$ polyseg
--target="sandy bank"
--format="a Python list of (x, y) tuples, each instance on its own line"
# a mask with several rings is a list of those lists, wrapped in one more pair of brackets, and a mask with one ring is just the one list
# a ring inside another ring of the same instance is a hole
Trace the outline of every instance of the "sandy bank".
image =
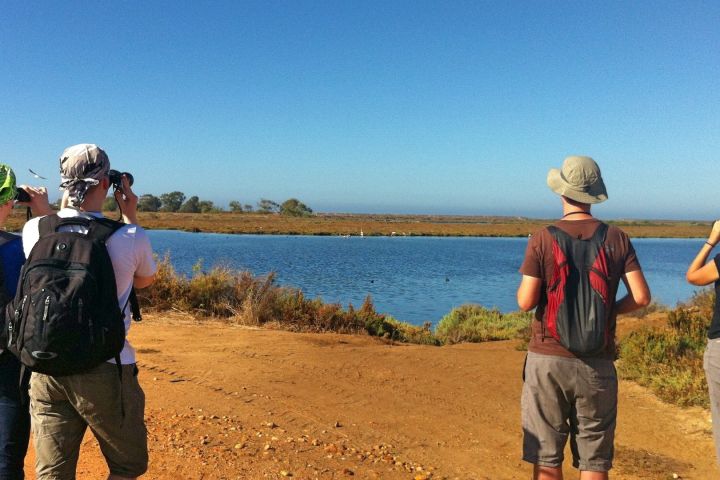
[[(530, 468), (520, 461), (519, 399), (524, 352), (516, 351), (512, 342), (432, 347), (412, 345), (391, 345), (370, 337), (327, 334), (303, 334), (242, 328), (149, 315), (143, 323), (134, 325), (131, 338), (138, 350), (142, 383), (146, 393), (151, 459), (148, 479), (225, 479), (286, 478), (283, 472), (297, 478), (395, 478), (526, 479)], [(661, 403), (643, 388), (624, 382), (621, 387), (615, 479), (662, 479), (677, 473), (684, 479), (717, 479), (708, 412), (698, 409), (684, 410)], [(101, 478), (106, 469), (93, 440), (87, 437), (77, 478)]]

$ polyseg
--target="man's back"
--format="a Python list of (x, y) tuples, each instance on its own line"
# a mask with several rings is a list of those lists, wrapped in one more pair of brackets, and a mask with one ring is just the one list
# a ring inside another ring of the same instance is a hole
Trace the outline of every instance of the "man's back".
[[(144, 420), (145, 397), (138, 379), (138, 371), (133, 350), (127, 342), (120, 355), (122, 365), (103, 362), (87, 372), (60, 376), (45, 375), (34, 371), (30, 380), (30, 398), (36, 457), (36, 477), (40, 480), (75, 479), (77, 461), (84, 432), (90, 426), (104, 456), (110, 472), (109, 479), (133, 479), (146, 472), (148, 463), (147, 432)], [(60, 156), (61, 187), (65, 192), (63, 199), (73, 208), (65, 208), (58, 212), (59, 217), (88, 216), (101, 216), (100, 211), (112, 185), (115, 189), (114, 194), (126, 224), (109, 237), (106, 244), (117, 288), (117, 306), (124, 311), (125, 330), (131, 326), (130, 313), (126, 307), (132, 287), (144, 288), (154, 281), (155, 266), (149, 242), (145, 233), (137, 224), (137, 195), (132, 191), (128, 174), (120, 174), (120, 184), (112, 182), (109, 159), (105, 151), (93, 144), (79, 144), (66, 148)], [(38, 220), (32, 220), (23, 230), (24, 249), (28, 253), (38, 240)], [(66, 226), (68, 230), (83, 233), (85, 227)], [(95, 259), (102, 257), (107, 263), (107, 256), (96, 254)]]
[[(114, 269), (119, 308), (127, 307), (135, 276), (151, 276), (155, 271), (155, 265), (149, 240), (145, 231), (140, 226), (130, 224), (122, 227), (109, 238), (106, 245)], [(38, 224), (39, 217), (27, 222), (23, 230), (23, 248), (27, 257), (39, 238)], [(87, 218), (102, 217), (100, 213), (86, 213), (70, 208), (64, 208), (57, 213), (59, 217), (64, 218), (82, 216)], [(135, 363), (135, 351), (126, 339), (125, 347), (121, 353), (120, 357), (122, 365)], [(64, 226), (63, 230), (86, 233), (87, 228), (79, 226)], [(126, 333), (131, 325), (131, 317), (129, 309), (124, 308)]]
[[(570, 438), (574, 466), (581, 471), (581, 479), (606, 479), (612, 466), (617, 408), (617, 379), (614, 363), (615, 316), (641, 307), (650, 302), (650, 294), (629, 238), (618, 228), (611, 226), (595, 235), (602, 223), (591, 215), (591, 206), (609, 199), (598, 164), (590, 157), (572, 156), (566, 158), (561, 169), (550, 169), (546, 184), (561, 198), (563, 214), (554, 231), (544, 228), (531, 238), (520, 271), (523, 275), (517, 294), (518, 304), (526, 312), (536, 307), (535, 319), (532, 323), (532, 337), (523, 373), (524, 380), (521, 403), (523, 434), (523, 459), (534, 465), (533, 476), (535, 480), (561, 479), (565, 445)], [(628, 295), (616, 300), (617, 289), (621, 278), (628, 286)], [(572, 354), (565, 346), (584, 353), (582, 357)]]
[[(543, 328), (543, 320), (547, 299), (544, 293), (555, 269), (555, 261), (553, 251), (553, 238), (548, 228), (543, 228), (532, 236), (529, 240), (524, 261), (520, 269), (521, 274), (542, 279), (542, 292), (532, 325), (532, 335), (529, 346), (529, 351), (541, 354), (571, 357), (576, 356), (565, 348)], [(617, 227), (610, 225), (604, 243), (609, 275), (608, 282), (610, 288), (609, 295), (611, 299), (615, 298), (619, 283), (625, 273), (641, 269), (631, 242), (627, 234)], [(594, 217), (580, 220), (559, 220), (554, 225), (575, 239), (590, 239), (602, 222)], [(605, 352), (606, 356), (613, 357), (615, 352), (614, 341), (616, 315), (614, 311), (609, 318), (610, 341)]]

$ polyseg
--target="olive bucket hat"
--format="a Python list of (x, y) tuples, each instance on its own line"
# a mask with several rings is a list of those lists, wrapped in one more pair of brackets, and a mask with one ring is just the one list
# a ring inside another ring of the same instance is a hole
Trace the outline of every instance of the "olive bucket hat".
[(547, 184), (553, 192), (581, 203), (592, 204), (600, 203), (608, 199), (606, 188), (602, 178), (600, 168), (592, 158), (585, 156), (568, 156), (564, 161), (561, 169), (550, 169), (547, 178)]

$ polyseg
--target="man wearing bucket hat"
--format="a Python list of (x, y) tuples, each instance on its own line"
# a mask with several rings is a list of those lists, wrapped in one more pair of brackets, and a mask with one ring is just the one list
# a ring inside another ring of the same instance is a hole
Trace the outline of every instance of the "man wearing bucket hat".
[[(640, 308), (650, 303), (650, 293), (629, 237), (619, 228), (607, 225), (592, 216), (590, 206), (609, 199), (598, 164), (591, 157), (571, 156), (565, 159), (561, 169), (550, 169), (546, 184), (561, 198), (563, 215), (556, 223), (537, 232), (530, 238), (520, 272), (523, 276), (517, 292), (518, 304), (525, 312), (536, 308), (523, 376), (524, 381), (521, 402), (523, 436), (523, 459), (534, 465), (533, 479), (562, 480), (563, 453), (566, 442), (570, 439), (574, 466), (579, 469), (581, 480), (605, 480), (612, 465), (617, 408), (617, 378), (614, 364), (615, 354), (615, 315)], [(626, 286), (629, 294), (615, 301), (620, 279)]]
[[(30, 433), (30, 421), (27, 400), (21, 397), (28, 393), (19, 388), (21, 364), (10, 352), (5, 350), (4, 316), (0, 344), (0, 479), (24, 479), (23, 467)], [(5, 306), (15, 293), (21, 268), (25, 259), (22, 248), (21, 237), (0, 230), (0, 306), (4, 310)], [(17, 195), (16, 178), (12, 169), (4, 164), (0, 164), (0, 227), (4, 226), (13, 209)], [(47, 198), (46, 189), (23, 186), (31, 201), (22, 203), (31, 207), (37, 214), (46, 214), (51, 211)]]
[[(37, 480), (70, 480), (76, 478), (76, 467), (83, 436), (89, 425), (98, 442), (109, 468), (109, 480), (134, 479), (146, 472), (148, 463), (147, 434), (144, 419), (145, 396), (139, 384), (134, 349), (126, 339), (118, 357), (120, 367), (111, 359), (87, 370), (60, 376), (33, 372), (30, 381), (30, 405), (36, 460)], [(60, 157), (61, 188), (64, 192), (63, 201), (67, 205), (56, 214), (62, 220), (48, 219), (57, 223), (59, 232), (72, 231), (90, 236), (102, 217), (101, 208), (111, 185), (109, 158), (104, 150), (93, 144), (79, 144), (67, 148)], [(149, 240), (144, 230), (137, 225), (137, 196), (133, 193), (127, 176), (122, 174), (122, 187), (114, 192), (126, 225), (120, 226), (104, 241), (115, 278), (117, 301), (112, 307), (122, 314), (126, 334), (131, 324), (129, 305), (132, 288), (145, 288), (153, 282), (156, 269)], [(42, 242), (40, 235), (41, 219), (33, 219), (23, 228), (23, 248), (31, 263), (33, 246)]]

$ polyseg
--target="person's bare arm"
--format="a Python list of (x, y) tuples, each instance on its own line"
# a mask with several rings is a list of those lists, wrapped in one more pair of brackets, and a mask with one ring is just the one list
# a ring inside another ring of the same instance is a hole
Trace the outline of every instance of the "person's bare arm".
[(623, 281), (629, 293), (619, 300), (618, 300), (615, 306), (615, 311), (619, 314), (628, 313), (648, 305), (651, 300), (651, 294), (642, 270), (637, 270), (626, 273), (623, 277)]
[(134, 276), (133, 284), (134, 288), (139, 289), (145, 288), (151, 285), (155, 280), (155, 274), (150, 276), (143, 277), (139, 276)]
[(686, 276), (687, 281), (691, 284), (699, 286), (707, 285), (716, 281), (720, 276), (716, 265), (714, 261), (706, 263), (708, 257), (713, 248), (720, 240), (720, 220), (714, 222), (711, 232), (706, 243), (701, 248), (694, 260), (691, 263), (687, 271)]
[(517, 301), (521, 310), (525, 311), (529, 311), (536, 307), (539, 302), (542, 285), (542, 279), (526, 275), (523, 275), (520, 285), (517, 291)]

